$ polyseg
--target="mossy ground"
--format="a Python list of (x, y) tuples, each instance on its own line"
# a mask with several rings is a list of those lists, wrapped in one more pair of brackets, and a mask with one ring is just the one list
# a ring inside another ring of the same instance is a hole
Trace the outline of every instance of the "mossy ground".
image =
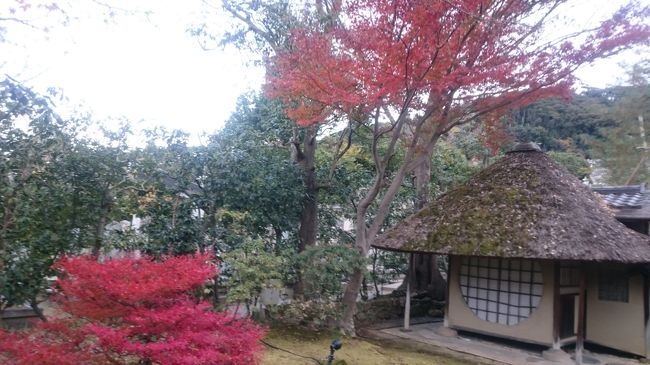
[[(336, 354), (336, 364), (359, 365), (393, 364), (406, 365), (466, 365), (470, 363), (446, 357), (419, 352), (369, 341), (359, 338), (342, 338), (343, 346)], [(265, 341), (273, 345), (300, 355), (316, 358), (324, 364), (329, 351), (329, 345), (333, 339), (339, 337), (336, 333), (328, 332), (311, 332), (303, 330), (290, 328), (271, 328)], [(314, 360), (302, 358), (283, 351), (265, 347), (261, 365), (285, 364), (290, 365), (316, 365)]]

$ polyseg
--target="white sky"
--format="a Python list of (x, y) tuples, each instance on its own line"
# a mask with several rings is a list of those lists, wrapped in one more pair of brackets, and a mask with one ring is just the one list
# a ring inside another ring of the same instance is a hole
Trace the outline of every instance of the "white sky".
[[(59, 26), (57, 16), (24, 15), (36, 24), (54, 22), (53, 28), (47, 35), (18, 24), (9, 24), (5, 42), (0, 44), (0, 74), (9, 74), (42, 92), (48, 87), (59, 87), (74, 104), (83, 104), (99, 118), (106, 116), (124, 116), (141, 127), (159, 125), (189, 131), (196, 135), (202, 131), (210, 132), (219, 128), (232, 112), (239, 95), (251, 89), (257, 90), (263, 81), (264, 70), (249, 65), (250, 55), (233, 49), (209, 51), (202, 50), (196, 40), (185, 31), (201, 17), (201, 9), (206, 9), (200, 0), (121, 0), (106, 0), (107, 3), (122, 4), (130, 9), (138, 8), (152, 10), (150, 15), (127, 16), (118, 13), (114, 21), (105, 22), (104, 8), (89, 0), (69, 0), (64, 6), (72, 18), (67, 26)], [(600, 61), (592, 66), (581, 69), (577, 74), (584, 85), (602, 87), (616, 83), (623, 75), (622, 70), (617, 64), (623, 61), (631, 64), (646, 55), (628, 52), (612, 60)], [(576, 0), (561, 13), (572, 19), (574, 25), (588, 25), (612, 12), (626, 1), (620, 0)], [(228, 17), (212, 13), (210, 20), (216, 30), (228, 27)], [(4, 5), (0, 5), (0, 18), (8, 14), (2, 14)]]
[[(201, 1), (140, 1), (140, 8), (152, 9), (154, 13), (147, 17), (143, 15), (129, 16), (118, 13), (111, 21), (105, 22), (105, 8), (86, 1), (72, 1), (80, 6), (72, 10), (74, 16), (84, 17), (80, 19), (71, 19), (67, 26), (56, 26), (46, 35), (19, 24), (11, 24), (6, 36), (8, 42), (0, 45), (0, 74), (7, 74), (41, 91), (51, 87), (61, 88), (65, 96), (73, 103), (81, 103), (100, 118), (107, 116), (124, 116), (141, 127), (163, 125), (171, 129), (184, 129), (196, 134), (204, 131), (211, 132), (220, 127), (234, 109), (238, 96), (246, 91), (258, 89), (263, 81), (263, 68), (248, 66), (251, 56), (234, 49), (206, 51), (199, 46), (197, 39), (188, 34), (187, 29), (200, 17)], [(226, 24), (227, 20), (214, 15), (213, 20)]]

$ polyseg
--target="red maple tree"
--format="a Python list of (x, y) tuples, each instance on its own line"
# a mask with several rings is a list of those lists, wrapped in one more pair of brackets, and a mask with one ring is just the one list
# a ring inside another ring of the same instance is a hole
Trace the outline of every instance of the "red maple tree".
[(0, 332), (0, 362), (8, 364), (155, 364), (251, 364), (256, 362), (259, 351), (259, 340), (265, 332), (247, 320), (233, 320), (232, 316), (212, 311), (209, 304), (194, 297), (192, 293), (215, 275), (216, 271), (209, 255), (170, 257), (158, 262), (147, 257), (115, 259), (98, 262), (88, 257), (63, 258), (54, 266), (61, 271), (62, 277), (57, 281), (60, 292), (58, 300), (67, 317), (37, 325), (34, 329), (17, 333)]
[[(650, 8), (633, 1), (594, 28), (550, 38), (546, 28), (553, 26), (557, 35), (562, 25), (551, 21), (565, 0), (335, 0), (329, 3), (331, 10), (326, 19), (306, 21), (292, 32), (289, 46), (278, 50), (268, 65), (266, 91), (285, 102), (288, 115), (300, 125), (307, 126), (334, 120), (347, 120), (350, 126), (345, 133), (353, 134), (354, 125), (365, 124), (374, 132), (371, 148), (375, 169), (375, 181), (356, 205), (356, 245), (362, 255), (366, 255), (374, 239), (382, 228), (392, 202), (408, 173), (426, 177), (415, 186), (426, 195), (428, 172), (418, 173), (417, 169), (426, 167), (438, 139), (454, 127), (471, 122), (481, 123), (490, 145), (503, 136), (499, 123), (508, 110), (551, 95), (566, 95), (575, 80), (571, 73), (581, 65), (616, 53), (635, 44), (647, 44), (650, 37)], [(352, 320), (363, 275), (362, 269), (356, 269), (349, 283), (343, 299), (346, 306), (342, 326), (346, 332), (354, 332)], [(399, 145), (405, 150), (398, 170), (391, 176), (387, 168)], [(377, 148), (380, 140), (386, 141), (385, 147)]]
[(637, 43), (648, 43), (650, 28), (645, 22), (650, 14), (650, 9), (633, 2), (618, 10), (611, 19), (604, 21), (598, 27), (553, 39), (543, 40), (546, 22), (565, 0), (443, 0), (437, 1), (415, 0), (350, 0), (338, 5), (339, 26), (300, 28), (293, 30), (290, 49), (278, 53), (273, 60), (268, 76), (267, 91), (287, 101), (289, 116), (302, 126), (323, 122), (332, 114), (364, 111), (371, 114), (378, 107), (392, 106), (400, 116), (403, 111), (419, 112), (445, 122), (453, 122), (470, 112), (484, 115), (503, 108), (567, 91), (573, 80), (571, 73), (580, 65), (617, 52)]

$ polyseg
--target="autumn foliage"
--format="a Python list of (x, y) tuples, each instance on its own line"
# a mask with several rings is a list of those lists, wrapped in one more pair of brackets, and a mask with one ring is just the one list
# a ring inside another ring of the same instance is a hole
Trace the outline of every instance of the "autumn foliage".
[[(271, 95), (282, 98), (288, 106), (288, 115), (302, 125), (320, 123), (335, 115), (371, 115), (376, 108), (391, 107), (399, 113), (421, 113), (434, 119), (441, 129), (463, 118), (483, 116), (484, 120), (497, 118), (505, 108), (523, 104), (547, 96), (565, 93), (573, 81), (571, 74), (577, 66), (617, 52), (631, 45), (648, 42), (650, 28), (646, 23), (650, 10), (633, 1), (595, 28), (572, 34), (551, 37), (545, 30), (564, 0), (448, 0), (440, 1), (418, 0), (350, 0), (334, 2), (339, 6), (335, 15), (340, 19), (336, 26), (299, 28), (293, 31), (290, 48), (275, 55), (267, 79), (267, 89)], [(563, 33), (558, 28), (553, 33)]]
[[(286, 46), (278, 49), (268, 60), (266, 93), (282, 100), (288, 116), (302, 126), (345, 121), (350, 141), (360, 127), (372, 133), (370, 150), (375, 171), (374, 181), (355, 205), (355, 244), (362, 256), (367, 254), (375, 238), (383, 228), (392, 204), (408, 174), (415, 174), (419, 199), (428, 195), (429, 166), (436, 143), (456, 126), (471, 124), (480, 127), (485, 144), (493, 149), (503, 143), (503, 117), (514, 107), (520, 107), (545, 97), (567, 95), (574, 81), (573, 72), (580, 66), (637, 45), (650, 45), (650, 8), (634, 1), (616, 11), (611, 17), (588, 29), (566, 30), (572, 24), (561, 24), (559, 15), (566, 0), (334, 0), (327, 3), (328, 12), (319, 11), (317, 17), (308, 18), (293, 29)], [(345, 308), (341, 322), (344, 332), (353, 333), (356, 302), (364, 275), (363, 269), (355, 269), (342, 296)], [(396, 170), (389, 170), (400, 147), (403, 152)]]
[(53, 321), (39, 324), (36, 328), (23, 333), (0, 332), (0, 362), (4, 364), (50, 364), (54, 365), (91, 364), (250, 364), (255, 363), (259, 350), (258, 341), (265, 332), (247, 320), (233, 320), (232, 316), (212, 311), (209, 304), (195, 298), (192, 293), (217, 274), (208, 254), (194, 256), (170, 257), (158, 262), (148, 258), (125, 258), (98, 262), (88, 257), (64, 258), (54, 265), (61, 273), (58, 285), (60, 292), (58, 300), (62, 309), (69, 316)]

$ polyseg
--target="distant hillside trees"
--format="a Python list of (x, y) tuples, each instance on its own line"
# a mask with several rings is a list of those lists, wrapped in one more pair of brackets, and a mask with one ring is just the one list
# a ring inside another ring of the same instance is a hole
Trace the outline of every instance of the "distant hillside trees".
[(545, 151), (554, 151), (553, 156), (580, 177), (585, 177), (586, 159), (599, 160), (601, 166), (607, 170), (605, 183), (614, 184), (631, 184), (650, 181), (650, 175), (647, 163), (647, 141), (642, 134), (648, 134), (650, 109), (649, 61), (643, 61), (631, 67), (624, 85), (614, 86), (602, 89), (587, 89), (567, 99), (553, 98), (542, 100), (513, 111), (509, 119), (509, 132), (516, 141), (536, 141)]

